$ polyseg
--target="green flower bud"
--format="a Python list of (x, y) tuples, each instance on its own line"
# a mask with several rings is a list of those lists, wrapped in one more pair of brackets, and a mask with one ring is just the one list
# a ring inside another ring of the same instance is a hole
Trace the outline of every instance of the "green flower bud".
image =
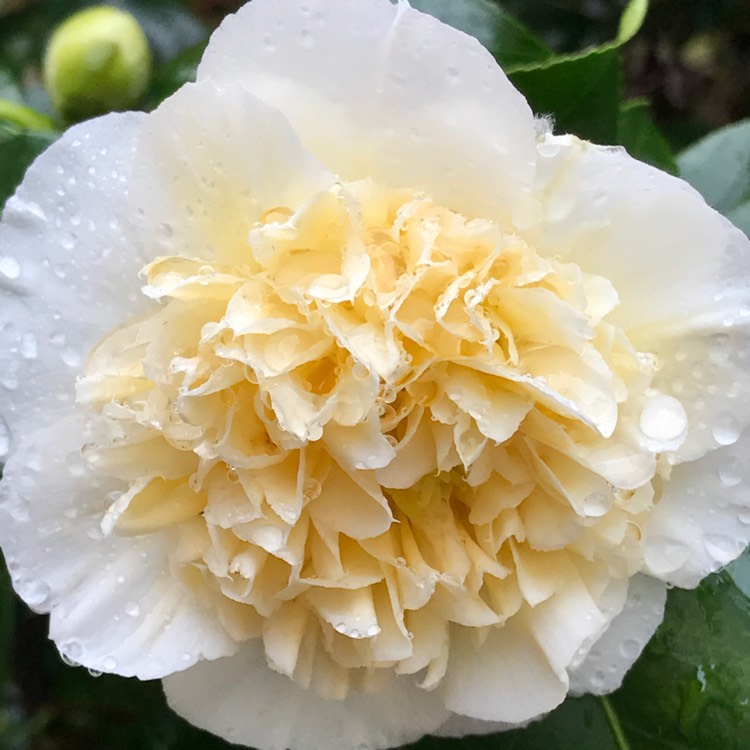
[(44, 61), (44, 81), (54, 106), (63, 118), (70, 121), (77, 121), (108, 112), (127, 109), (135, 105), (145, 93), (149, 83), (151, 68), (151, 54), (145, 34), (133, 16), (111, 6), (100, 6), (84, 10), (71, 16), (55, 30), (47, 48)]

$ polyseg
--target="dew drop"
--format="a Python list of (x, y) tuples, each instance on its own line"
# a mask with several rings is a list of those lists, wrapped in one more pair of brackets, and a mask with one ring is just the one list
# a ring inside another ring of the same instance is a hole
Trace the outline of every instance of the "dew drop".
[(547, 158), (552, 158), (558, 155), (560, 151), (561, 146), (557, 143), (553, 141), (550, 141), (539, 144), (537, 148), (538, 152), (542, 157)]
[(598, 691), (605, 689), (605, 676), (603, 672), (599, 670), (597, 670), (591, 679), (591, 685), (593, 689)]
[(82, 361), (80, 353), (75, 349), (71, 347), (68, 347), (62, 350), (61, 357), (62, 361), (69, 367), (79, 367)]
[(362, 382), (368, 380), (370, 376), (370, 371), (367, 366), (360, 362), (355, 362), (351, 369), (352, 377), (356, 380)]
[(0, 273), (7, 279), (13, 280), (18, 278), (20, 274), (20, 265), (16, 259), (6, 256), (0, 257)]
[(687, 428), (687, 415), (681, 403), (673, 397), (662, 395), (658, 395), (647, 399), (640, 417), (640, 429), (645, 436), (653, 440), (661, 442), (668, 442), (679, 438)]
[(744, 525), (750, 525), (750, 508), (743, 508), (738, 511), (738, 520)]
[(740, 435), (740, 429), (737, 421), (731, 414), (725, 414), (718, 418), (714, 423), (712, 429), (712, 434), (714, 439), (718, 444), (723, 446), (730, 445), (736, 442)]
[(606, 493), (601, 491), (591, 493), (584, 498), (583, 505), (584, 512), (587, 516), (596, 517), (600, 517), (606, 514), (612, 506), (614, 498), (610, 493)]
[(240, 482), (240, 476), (238, 471), (233, 467), (229, 467), (226, 474), (227, 481), (232, 484), (236, 484)]
[(722, 483), (726, 487), (733, 487), (739, 484), (742, 480), (742, 476), (740, 472), (740, 463), (738, 459), (734, 457), (731, 457), (722, 464), (719, 469), (719, 477)]
[(641, 644), (637, 641), (633, 639), (626, 639), (620, 646), (620, 653), (622, 657), (630, 661), (635, 659), (639, 654), (641, 650)]
[(91, 677), (96, 678), (100, 677), (103, 673), (100, 671), (90, 668), (87, 671)]
[(115, 659), (111, 657), (107, 657), (103, 663), (104, 670), (110, 672), (115, 670), (117, 666), (117, 663)]
[(22, 336), (20, 346), (20, 352), (22, 357), (28, 360), (37, 358), (37, 339), (34, 333), (27, 332)]
[(8, 454), (10, 447), (10, 431), (4, 419), (0, 416), (0, 458), (4, 457)]
[(34, 611), (38, 613), (42, 611), (49, 598), (51, 592), (48, 584), (43, 581), (33, 581), (25, 586), (21, 586), (23, 593), (23, 597), (29, 607)]
[(76, 667), (80, 665), (80, 661), (83, 651), (80, 641), (75, 640), (70, 640), (60, 644), (59, 648), (62, 659), (67, 665)]

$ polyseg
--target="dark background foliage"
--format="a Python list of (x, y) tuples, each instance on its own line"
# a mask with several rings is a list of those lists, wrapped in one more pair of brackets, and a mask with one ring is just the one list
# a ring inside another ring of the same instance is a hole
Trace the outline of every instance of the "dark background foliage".
[[(750, 125), (741, 121), (750, 115), (750, 3), (745, 0), (654, 0), (640, 33), (621, 47), (614, 43), (625, 3), (594, 0), (412, 0), (414, 4), (477, 36), (495, 55), (538, 112), (553, 115), (557, 127), (600, 142), (624, 144), (633, 155), (684, 176), (703, 192), (709, 202), (750, 232)], [(670, 591), (665, 621), (619, 691), (608, 698), (572, 698), (545, 719), (525, 729), (489, 737), (448, 740), (424, 738), (414, 750), (746, 750), (750, 745), (750, 562), (747, 555), (725, 571), (710, 577), (695, 592)], [(96, 676), (64, 664), (47, 638), (47, 618), (32, 613), (15, 598), (4, 570), (0, 572), (0, 750), (180, 750), (219, 750), (229, 745), (186, 724), (167, 709), (158, 683), (142, 683), (109, 675)], [(61, 128), (40, 80), (40, 59), (51, 30), (72, 11), (94, 3), (79, 0), (46, 0), (0, 18), (0, 99), (35, 109), (50, 120), (20, 122), (0, 114), (0, 204), (13, 192), (29, 162), (54, 139)], [(192, 77), (211, 28), (242, 3), (233, 0), (124, 0), (108, 3), (128, 9), (139, 18), (151, 42), (156, 62), (152, 86), (142, 105), (150, 109)], [(739, 123), (701, 141), (708, 133), (733, 123)]]

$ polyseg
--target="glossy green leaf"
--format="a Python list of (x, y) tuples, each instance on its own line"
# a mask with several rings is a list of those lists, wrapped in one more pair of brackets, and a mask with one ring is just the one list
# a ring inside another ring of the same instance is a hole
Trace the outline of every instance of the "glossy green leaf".
[(618, 37), (608, 44), (575, 54), (554, 57), (539, 63), (508, 69), (510, 78), (528, 99), (535, 113), (553, 117), (556, 132), (571, 132), (582, 138), (605, 144), (618, 143), (618, 127), (622, 97), (623, 70), (619, 48), (633, 37), (641, 27), (648, 8), (648, 0), (631, 0), (622, 16)]
[(677, 169), (674, 155), (669, 144), (656, 125), (651, 117), (650, 106), (647, 100), (637, 99), (624, 102), (620, 108), (618, 122), (618, 143), (624, 146), (632, 156), (676, 175)]
[(165, 99), (176, 91), (184, 84), (195, 81), (199, 63), (206, 47), (207, 41), (203, 41), (184, 50), (168, 63), (157, 70), (153, 81), (149, 98), (150, 108), (154, 108)]
[(8, 197), (12, 195), (22, 178), (27, 168), (36, 157), (40, 153), (56, 139), (57, 135), (51, 132), (33, 131), (21, 129), (13, 125), (0, 123), (0, 206), (5, 204)]
[(554, 119), (556, 132), (571, 132), (582, 138), (601, 143), (608, 144), (617, 143), (619, 110), (621, 101), (622, 73), (619, 53), (614, 49), (605, 49), (574, 57), (557, 58), (550, 63), (538, 67), (518, 70), (510, 73), (511, 81), (526, 97), (535, 113), (539, 115), (549, 115)]
[(710, 205), (726, 215), (734, 214), (741, 224), (744, 220), (746, 233), (750, 230), (750, 209), (747, 205), (750, 201), (750, 119), (714, 132), (681, 153), (678, 158), (678, 165), (681, 176), (700, 192)]
[(578, 750), (619, 750), (608, 722), (602, 703), (591, 695), (580, 698), (571, 698), (543, 719), (533, 723), (523, 729), (489, 735), (458, 738), (443, 738), (427, 737), (410, 746), (408, 750), (549, 750), (574, 748)]
[(411, 6), (436, 17), (446, 23), (475, 37), (492, 53), (503, 68), (508, 69), (519, 66), (536, 64), (552, 58), (554, 54), (552, 50), (531, 33), (526, 27), (513, 16), (496, 4), (486, 0), (412, 0)]
[(619, 716), (631, 750), (745, 750), (750, 744), (750, 599), (735, 585), (728, 571), (710, 577), (695, 591), (673, 590), (670, 594), (664, 623), (640, 660), (626, 678), (624, 686), (610, 699)]
[(642, 26), (647, 14), (649, 5), (648, 0), (631, 0), (621, 17), (616, 43), (621, 45), (626, 43), (635, 36)]

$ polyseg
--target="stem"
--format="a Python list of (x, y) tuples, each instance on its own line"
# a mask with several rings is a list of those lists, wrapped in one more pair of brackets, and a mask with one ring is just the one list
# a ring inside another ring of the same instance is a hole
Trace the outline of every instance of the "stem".
[(613, 706), (607, 696), (600, 696), (600, 700), (602, 705), (609, 725), (619, 750), (631, 750), (630, 746), (626, 737), (622, 726)]
[(40, 113), (28, 107), (0, 98), (0, 120), (5, 120), (15, 125), (26, 129), (49, 132), (55, 132), (55, 126), (51, 119)]

